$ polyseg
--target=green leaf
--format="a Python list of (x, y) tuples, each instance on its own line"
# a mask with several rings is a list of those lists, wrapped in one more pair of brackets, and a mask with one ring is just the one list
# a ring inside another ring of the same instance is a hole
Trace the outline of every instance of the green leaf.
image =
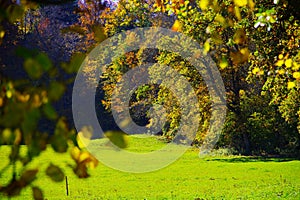
[(20, 58), (28, 59), (34, 57), (34, 55), (38, 54), (37, 53), (37, 51), (35, 50), (30, 50), (24, 47), (20, 46), (19, 45), (16, 49), (16, 55), (22, 57)]
[(34, 200), (43, 200), (44, 198), (43, 193), (41, 189), (37, 187), (32, 187), (32, 191)]
[(34, 109), (29, 110), (25, 113), (24, 120), (21, 125), (22, 131), (26, 134), (32, 134), (32, 132), (36, 129), (38, 121), (40, 117), (40, 111), (36, 108)]
[(51, 69), (52, 65), (52, 63), (48, 56), (44, 53), (39, 53), (36, 58), (36, 60), (44, 71), (49, 71)]
[(52, 181), (57, 182), (59, 182), (63, 181), (65, 176), (64, 175), (63, 171), (57, 166), (52, 164), (51, 164), (47, 167), (46, 171), (46, 175), (50, 177)]
[(65, 86), (61, 83), (57, 82), (51, 82), (48, 94), (49, 99), (55, 101), (59, 100), (63, 94), (65, 90)]
[(22, 49), (17, 50), (17, 54), (21, 54), (21, 56), (26, 58), (25, 62), (24, 63), (24, 67), (27, 73), (30, 77), (34, 79), (38, 79), (42, 76), (44, 72), (46, 72), (50, 70), (52, 66), (52, 63), (48, 57), (45, 53), (40, 53), (35, 57), (33, 57), (34, 52), (29, 51), (25, 49), (25, 53), (21, 52), (23, 53), (19, 52), (23, 49), (24, 51), (24, 48), (20, 48)]
[(41, 152), (46, 149), (47, 145), (47, 142), (46, 142), (48, 135), (47, 137), (47, 134), (36, 133), (35, 131), (35, 134), (26, 135), (28, 136), (24, 139), (26, 139), (26, 143), (28, 148), (28, 152), (27, 153), (29, 158), (31, 159), (40, 155)]
[(33, 79), (38, 79), (42, 76), (43, 72), (43, 70), (40, 64), (37, 60), (30, 58), (26, 60), (25, 59), (24, 66), (25, 70), (29, 76), (30, 77)]
[(64, 63), (63, 62), (62, 67), (66, 72), (70, 74), (71, 73), (77, 73), (81, 65), (85, 58), (85, 54), (79, 53), (74, 53), (72, 56), (71, 61), (68, 63)]
[(69, 137), (69, 133), (70, 133), (68, 129), (67, 125), (64, 119), (65, 118), (60, 118), (62, 119), (59, 119), (56, 125), (55, 132), (54, 130), (54, 134), (51, 138), (51, 145), (53, 149), (57, 152), (61, 153), (66, 152), (68, 147), (67, 138)]
[(128, 145), (128, 138), (127, 134), (123, 133), (125, 132), (117, 131), (108, 131), (104, 133), (107, 138), (115, 145), (120, 148), (126, 148)]
[(95, 37), (95, 41), (100, 42), (104, 41), (106, 38), (106, 36), (103, 28), (98, 26), (95, 26), (91, 29), (93, 29)]
[(63, 153), (67, 151), (68, 147), (68, 145), (66, 139), (66, 138), (61, 135), (55, 135), (51, 137), (51, 145), (54, 150), (59, 153)]
[(43, 105), (43, 111), (45, 115), (48, 119), (53, 120), (57, 119), (58, 115), (56, 111), (50, 103), (47, 103)]
[(9, 19), (10, 22), (13, 23), (18, 19), (19, 19), (23, 16), (24, 12), (24, 8), (23, 6), (19, 6), (15, 4), (10, 5), (7, 9), (7, 11)]
[(2, 142), (2, 141), (7, 144), (10, 144), (13, 139), (13, 134), (11, 130), (12, 129), (7, 128), (3, 130), (1, 134), (1, 144)]

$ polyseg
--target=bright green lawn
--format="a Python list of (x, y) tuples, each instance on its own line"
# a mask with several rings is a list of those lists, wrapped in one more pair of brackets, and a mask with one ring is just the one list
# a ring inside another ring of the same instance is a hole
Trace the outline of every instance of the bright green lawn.
[[(295, 160), (293, 161), (288, 160), (272, 159), (265, 160), (261, 159), (254, 159), (246, 157), (213, 157), (199, 158), (197, 149), (191, 149), (184, 154), (179, 160), (167, 167), (158, 171), (142, 174), (133, 174), (117, 171), (109, 168), (101, 164), (95, 169), (90, 171), (91, 177), (84, 180), (80, 180), (75, 177), (70, 169), (66, 170), (65, 173), (68, 177), (69, 183), (70, 196), (66, 197), (65, 186), (65, 182), (59, 183), (54, 183), (42, 173), (39, 173), (39, 179), (33, 183), (42, 188), (44, 192), (45, 198), (50, 200), (55, 199), (140, 199), (227, 199), (300, 199), (300, 161)], [(129, 150), (142, 152), (154, 150), (164, 145), (163, 143), (152, 137), (147, 139), (139, 138), (131, 138)], [(61, 155), (49, 150), (35, 163), (44, 169), (49, 161), (64, 166), (72, 162), (68, 155)], [(7, 163), (8, 147), (3, 145), (0, 149), (0, 170)], [(23, 190), (22, 196), (15, 199), (31, 199), (31, 190)], [(10, 178), (4, 175), (0, 179), (1, 185), (8, 181)], [(0, 196), (0, 200), (5, 198)]]

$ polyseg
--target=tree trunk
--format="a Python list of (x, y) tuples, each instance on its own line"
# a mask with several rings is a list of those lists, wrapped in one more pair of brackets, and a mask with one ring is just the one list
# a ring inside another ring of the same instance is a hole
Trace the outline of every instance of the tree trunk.
[(248, 134), (245, 132), (243, 132), (243, 137), (245, 149), (245, 155), (250, 155), (251, 153), (250, 144)]

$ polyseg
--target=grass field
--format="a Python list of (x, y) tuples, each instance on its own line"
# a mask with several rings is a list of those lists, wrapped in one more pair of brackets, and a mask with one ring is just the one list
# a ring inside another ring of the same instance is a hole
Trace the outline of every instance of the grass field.
[[(52, 162), (66, 168), (65, 173), (68, 177), (70, 195), (66, 197), (65, 182), (57, 183), (52, 182), (41, 170), (38, 180), (34, 181), (34, 185), (41, 187), (43, 190), (45, 198), (49, 200), (56, 199), (129, 199), (236, 199), (300, 199), (300, 161), (296, 160), (282, 159), (264, 159), (245, 157), (229, 156), (225, 157), (219, 156), (199, 158), (197, 149), (190, 149), (178, 160), (166, 168), (153, 172), (140, 174), (136, 174), (121, 172), (107, 167), (101, 164), (95, 169), (90, 171), (91, 177), (87, 179), (78, 179), (73, 175), (72, 170), (66, 166), (73, 163), (69, 155), (62, 155), (56, 153), (49, 149), (43, 155), (32, 164), (31, 167), (37, 165), (44, 169), (47, 167), (47, 163)], [(154, 137), (146, 138), (135, 137), (130, 139), (129, 151), (142, 152), (152, 151), (163, 146), (165, 144)], [(6, 157), (9, 153), (9, 148), (6, 146), (0, 146), (0, 170), (8, 162)], [(31, 190), (28, 188), (23, 191), (21, 196), (14, 199), (31, 199)], [(0, 177), (0, 185), (6, 183), (9, 179), (8, 172)], [(0, 196), (0, 200), (5, 198)]]

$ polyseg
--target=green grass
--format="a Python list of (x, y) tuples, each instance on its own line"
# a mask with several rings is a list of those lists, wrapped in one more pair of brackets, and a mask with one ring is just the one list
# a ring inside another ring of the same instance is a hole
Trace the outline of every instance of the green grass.
[[(44, 169), (47, 167), (47, 163), (52, 162), (66, 167), (65, 173), (68, 177), (70, 194), (67, 198), (65, 188), (65, 182), (58, 183), (54, 183), (41, 171), (37, 180), (33, 184), (42, 188), (46, 199), (111, 199), (218, 199), (300, 199), (300, 161), (296, 160), (282, 159), (264, 159), (232, 156), (230, 157), (210, 157), (198, 158), (198, 149), (190, 149), (177, 161), (165, 168), (154, 172), (140, 174), (136, 174), (121, 172), (107, 167), (101, 164), (95, 169), (90, 171), (91, 177), (87, 179), (77, 179), (73, 174), (71, 169), (67, 168), (67, 164), (73, 163), (69, 156), (58, 154), (49, 149), (43, 153), (43, 156), (35, 161), (30, 167), (37, 165)], [(146, 152), (155, 150), (164, 146), (163, 142), (158, 140), (154, 137), (142, 138), (144, 137), (130, 137), (129, 150), (137, 152)], [(7, 162), (7, 156), (9, 152), (7, 145), (0, 147), (0, 170)], [(31, 199), (31, 189), (25, 189), (20, 197), (15, 199)], [(9, 172), (0, 176), (0, 185), (6, 183), (9, 179)], [(1, 200), (6, 198), (0, 197)]]

